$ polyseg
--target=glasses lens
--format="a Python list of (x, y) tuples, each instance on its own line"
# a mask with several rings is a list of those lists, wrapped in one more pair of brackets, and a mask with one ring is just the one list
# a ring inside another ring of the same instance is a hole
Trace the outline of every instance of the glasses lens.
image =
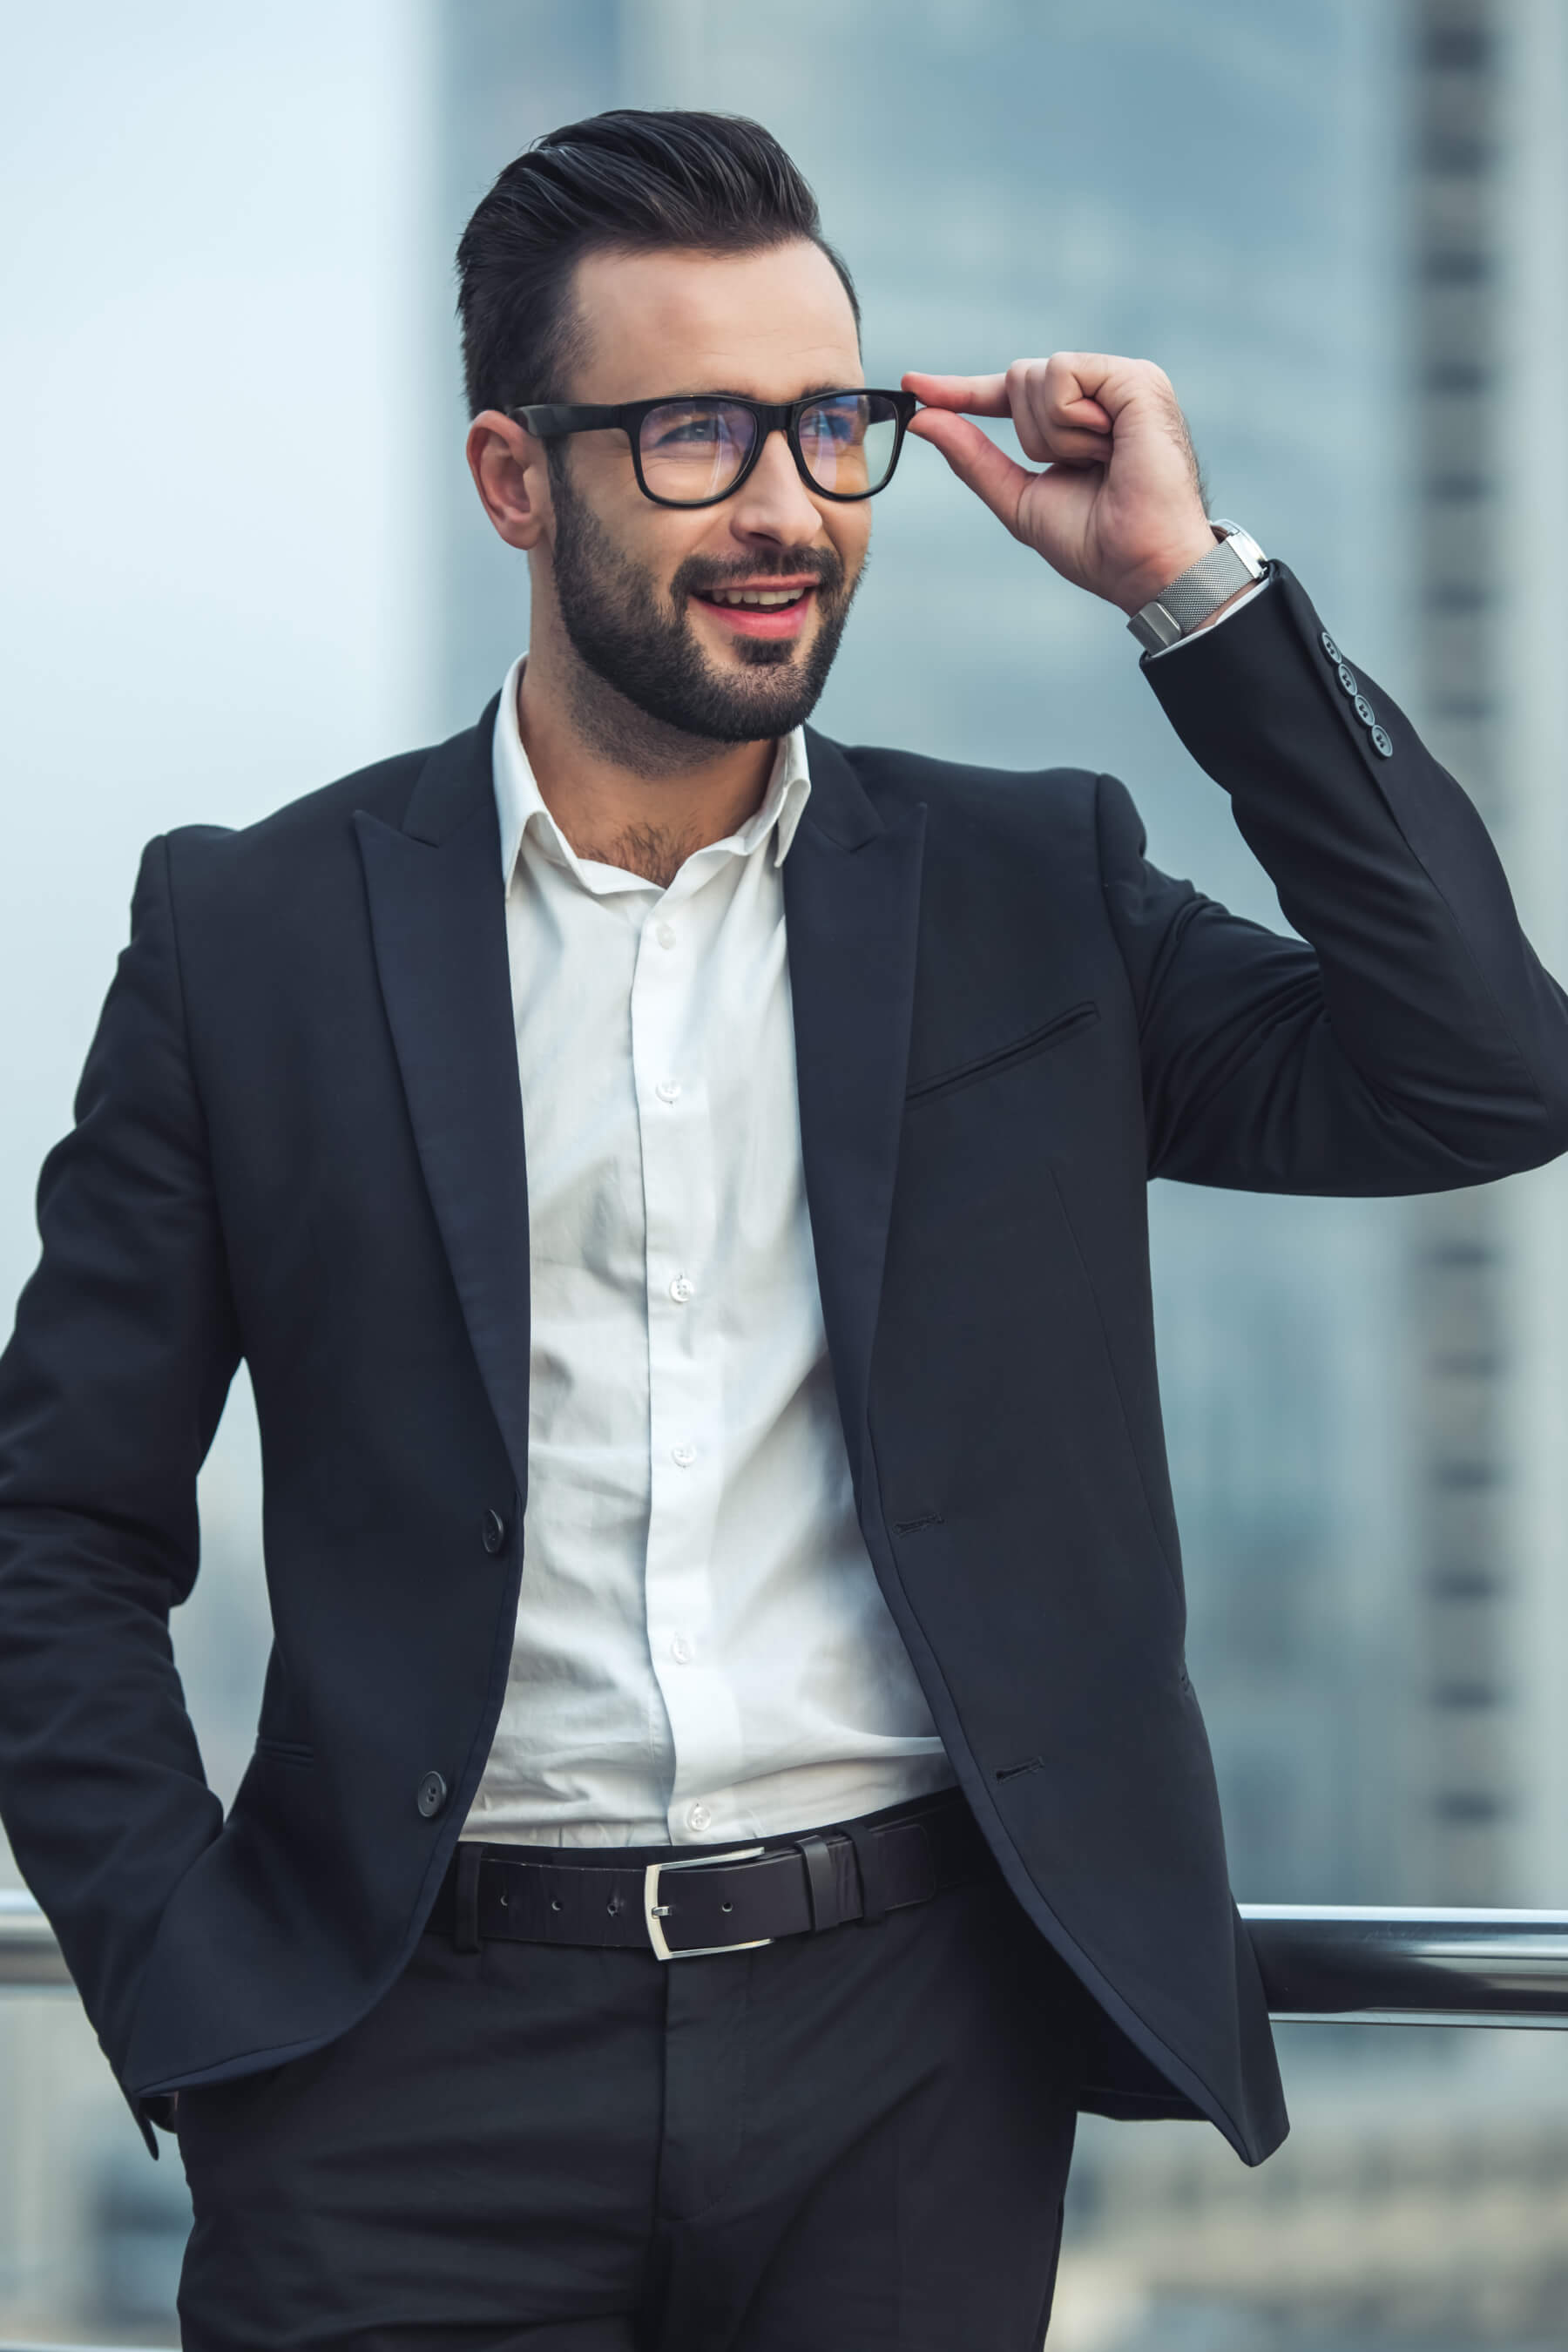
[(722, 496), (737, 478), (752, 450), (757, 426), (751, 412), (731, 403), (712, 398), (692, 398), (664, 403), (646, 415), (640, 429), (639, 451), (645, 483), (653, 497), (676, 504), (699, 504)]
[(866, 496), (884, 486), (891, 471), (898, 442), (898, 416), (891, 402), (878, 394), (843, 393), (813, 404), (802, 412), (799, 425), (800, 446), (810, 475), (822, 488), (842, 497)]

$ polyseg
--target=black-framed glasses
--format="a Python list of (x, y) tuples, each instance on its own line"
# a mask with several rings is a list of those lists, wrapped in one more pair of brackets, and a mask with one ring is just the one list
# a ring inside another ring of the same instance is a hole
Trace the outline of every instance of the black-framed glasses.
[(896, 467), (907, 425), (920, 404), (911, 393), (857, 388), (815, 394), (790, 403), (770, 404), (730, 395), (697, 394), (605, 405), (535, 404), (513, 407), (506, 412), (540, 438), (550, 439), (585, 431), (619, 428), (627, 435), (639, 489), (653, 502), (670, 507), (701, 507), (723, 500), (741, 487), (757, 464), (769, 434), (783, 431), (803, 481), (816, 493), (845, 502), (868, 498), (887, 486)]

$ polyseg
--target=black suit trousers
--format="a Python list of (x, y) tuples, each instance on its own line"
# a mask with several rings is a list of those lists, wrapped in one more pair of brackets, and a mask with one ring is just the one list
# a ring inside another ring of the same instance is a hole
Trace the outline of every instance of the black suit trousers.
[(1040, 2352), (1048, 2319), (1074, 2126), (1080, 2004), (1068, 1977), (995, 1874), (914, 1907), (749, 1951), (662, 1964), (647, 1953), (492, 1942), (474, 1955), (429, 1932), (393, 1989), (356, 2028), (320, 2051), (272, 2071), (181, 2093), (179, 2135), (196, 2212), (179, 2301), (186, 2352)]

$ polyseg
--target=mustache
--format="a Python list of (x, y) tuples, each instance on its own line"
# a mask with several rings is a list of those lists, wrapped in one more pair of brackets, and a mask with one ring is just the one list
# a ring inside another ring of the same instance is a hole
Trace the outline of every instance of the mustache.
[(846, 567), (835, 551), (817, 548), (775, 549), (758, 551), (754, 557), (722, 565), (700, 557), (688, 558), (677, 570), (670, 583), (671, 596), (679, 604), (689, 593), (706, 594), (742, 583), (752, 583), (770, 578), (810, 579), (827, 595), (843, 591)]

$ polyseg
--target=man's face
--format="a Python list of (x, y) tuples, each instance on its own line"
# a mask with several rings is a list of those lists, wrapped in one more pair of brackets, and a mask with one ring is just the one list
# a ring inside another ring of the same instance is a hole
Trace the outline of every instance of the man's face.
[[(688, 735), (735, 742), (784, 734), (808, 716), (824, 686), (868, 551), (869, 502), (841, 503), (816, 494), (801, 478), (782, 434), (769, 436), (753, 471), (736, 492), (714, 506), (683, 509), (657, 506), (639, 491), (626, 434), (619, 430), (584, 433), (555, 445), (549, 563), (564, 631), (584, 664), (641, 710)], [(708, 391), (784, 403), (815, 391), (858, 386), (863, 380), (851, 306), (832, 266), (816, 246), (804, 242), (728, 257), (670, 250), (641, 255), (592, 254), (577, 268), (574, 290), (585, 355), (562, 393), (574, 402), (606, 404)], [(795, 603), (762, 609), (717, 601), (717, 591), (799, 592)]]

